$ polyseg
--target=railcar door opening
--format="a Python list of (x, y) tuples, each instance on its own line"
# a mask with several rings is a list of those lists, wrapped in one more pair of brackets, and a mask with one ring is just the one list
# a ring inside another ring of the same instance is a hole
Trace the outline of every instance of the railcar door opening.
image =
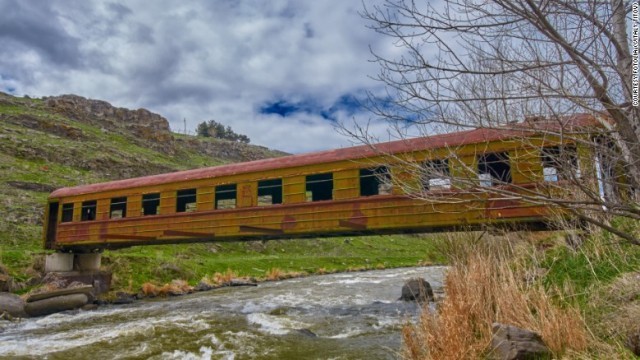
[(46, 249), (52, 249), (56, 239), (57, 225), (59, 202), (53, 202), (49, 204), (48, 215), (47, 228), (45, 246)]

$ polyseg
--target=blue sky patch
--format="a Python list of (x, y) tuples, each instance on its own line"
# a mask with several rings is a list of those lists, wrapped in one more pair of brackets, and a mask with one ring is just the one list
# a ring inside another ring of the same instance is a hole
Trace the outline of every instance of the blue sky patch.
[(265, 114), (277, 114), (283, 117), (302, 111), (299, 105), (290, 103), (284, 100), (279, 100), (277, 101), (265, 104), (259, 109), (260, 113)]
[(305, 99), (301, 101), (289, 101), (285, 99), (280, 99), (268, 102), (262, 105), (259, 109), (260, 114), (276, 114), (285, 117), (295, 114), (302, 113), (319, 116), (330, 121), (338, 121), (337, 113), (341, 112), (348, 116), (352, 116), (357, 113), (363, 111), (362, 100), (355, 95), (351, 94), (345, 94), (339, 98), (330, 106), (322, 106), (312, 99)]
[(0, 74), (0, 87), (1, 91), (14, 95), (17, 89), (13, 86), (9, 86), (5, 84), (1, 84), (6, 80), (11, 80), (13, 79), (9, 76), (4, 74)]

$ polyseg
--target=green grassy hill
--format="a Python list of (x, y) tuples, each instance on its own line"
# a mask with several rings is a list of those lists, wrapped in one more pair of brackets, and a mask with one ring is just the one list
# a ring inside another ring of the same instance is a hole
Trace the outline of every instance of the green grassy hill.
[[(12, 290), (24, 291), (31, 284), (36, 284), (42, 270), (42, 217), (48, 194), (56, 188), (99, 182), (285, 155), (281, 152), (241, 143), (172, 133), (166, 119), (142, 109), (134, 110), (116, 108), (105, 102), (69, 95), (41, 99), (19, 98), (0, 93), (0, 204), (3, 215), (0, 220), (0, 273), (13, 279)], [(278, 271), (317, 272), (363, 268), (413, 265), (429, 257), (430, 245), (416, 237), (388, 237), (346, 238), (221, 244), (168, 245), (131, 248), (104, 253), (103, 265), (114, 272), (114, 288), (135, 291), (146, 281), (161, 283), (180, 278), (195, 283), (205, 276), (231, 269), (240, 275), (261, 277), (276, 267)]]

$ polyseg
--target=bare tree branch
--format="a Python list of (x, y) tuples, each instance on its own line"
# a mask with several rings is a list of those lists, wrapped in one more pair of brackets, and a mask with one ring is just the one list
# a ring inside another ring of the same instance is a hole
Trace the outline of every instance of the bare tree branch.
[[(535, 123), (521, 120), (536, 117), (557, 126), (538, 130), (536, 137), (522, 137), (519, 152), (528, 161), (557, 161), (547, 169), (555, 168), (562, 181), (532, 187), (503, 181), (492, 187), (478, 186), (480, 172), (476, 164), (468, 160), (455, 160), (458, 149), (451, 149), (447, 156), (459, 166), (459, 173), (447, 175), (432, 173), (422, 165), (396, 156), (393, 160), (419, 177), (439, 179), (456, 185), (457, 191), (479, 194), (518, 198), (529, 203), (562, 209), (589, 223), (607, 230), (637, 245), (638, 235), (625, 232), (610, 225), (610, 218), (621, 217), (636, 221), (640, 219), (640, 110), (632, 105), (630, 31), (630, 5), (625, 6), (624, 0), (445, 0), (439, 4), (412, 0), (387, 0), (381, 5), (363, 8), (362, 16), (370, 21), (369, 28), (391, 38), (403, 54), (390, 59), (373, 51), (374, 61), (380, 65), (380, 72), (375, 78), (387, 86), (388, 92), (383, 100), (370, 95), (369, 105), (373, 114), (401, 129), (408, 125), (419, 126), (425, 135), (476, 128), (516, 130)], [(599, 130), (579, 131), (564, 126), (561, 120), (583, 112), (600, 122)], [(429, 201), (459, 201), (453, 196), (447, 197), (405, 182), (406, 192)], [(370, 142), (365, 128), (351, 134), (362, 141)], [(577, 153), (568, 157), (563, 149), (567, 146)], [(530, 174), (539, 183), (543, 174)], [(559, 152), (553, 156), (544, 154), (550, 149)], [(479, 149), (477, 157), (484, 156)]]

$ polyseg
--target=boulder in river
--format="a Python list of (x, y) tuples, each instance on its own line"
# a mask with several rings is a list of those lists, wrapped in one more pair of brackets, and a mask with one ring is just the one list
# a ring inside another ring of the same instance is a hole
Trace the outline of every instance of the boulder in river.
[(23, 299), (19, 296), (11, 293), (5, 292), (0, 292), (0, 313), (5, 313), (13, 317), (28, 317), (24, 309), (25, 307), (25, 303)]
[(429, 283), (425, 279), (421, 278), (413, 278), (406, 281), (402, 289), (401, 296), (399, 300), (410, 301), (426, 302), (434, 300), (434, 296), (433, 291)]
[(31, 302), (28, 302), (25, 306), (25, 312), (31, 316), (42, 316), (58, 312), (79, 308), (87, 304), (88, 298), (86, 294), (78, 293), (79, 294), (64, 295)]
[(303, 329), (296, 329), (296, 333), (302, 335), (306, 337), (313, 338), (317, 337), (317, 334), (316, 334), (310, 330), (305, 328), (301, 328)]

